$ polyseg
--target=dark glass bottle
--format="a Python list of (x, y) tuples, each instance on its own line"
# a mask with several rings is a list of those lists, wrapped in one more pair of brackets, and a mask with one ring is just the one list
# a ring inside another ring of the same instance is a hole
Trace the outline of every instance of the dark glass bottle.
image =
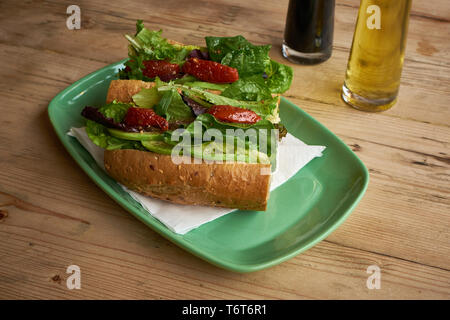
[(290, 0), (287, 14), (283, 45), (282, 50), (283, 56), (294, 63), (307, 64), (313, 64), (322, 62), (326, 60), (331, 56), (332, 48), (334, 24), (334, 18), (335, 0)]

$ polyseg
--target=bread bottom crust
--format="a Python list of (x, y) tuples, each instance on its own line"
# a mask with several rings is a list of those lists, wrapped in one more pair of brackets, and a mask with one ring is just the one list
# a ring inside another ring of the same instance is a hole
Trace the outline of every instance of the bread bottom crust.
[(198, 205), (265, 211), (269, 195), (270, 181), (271, 176), (263, 173), (270, 172), (270, 164), (238, 163), (175, 163), (169, 155), (164, 155), (143, 151), (128, 149), (124, 150), (105, 150), (104, 159), (105, 168), (109, 175), (117, 181), (132, 190), (148, 196), (179, 204)]

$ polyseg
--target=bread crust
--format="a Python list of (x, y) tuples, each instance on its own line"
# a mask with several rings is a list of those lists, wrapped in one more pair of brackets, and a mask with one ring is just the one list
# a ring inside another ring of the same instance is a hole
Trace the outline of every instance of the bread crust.
[(120, 102), (126, 103), (133, 102), (132, 97), (134, 95), (141, 91), (144, 87), (148, 89), (154, 87), (156, 84), (153, 82), (147, 82), (139, 80), (112, 80), (109, 87), (106, 100), (106, 103), (110, 103), (116, 100)]
[(243, 210), (252, 210), (265, 211), (269, 195), (270, 181), (270, 175), (263, 175), (261, 169), (265, 172), (270, 172), (271, 164), (241, 163), (187, 163), (175, 164), (170, 155), (163, 155), (155, 153), (130, 149), (123, 150), (105, 150), (104, 157), (105, 168), (110, 176), (130, 189), (148, 196), (180, 204), (213, 206), (217, 207), (236, 208)]

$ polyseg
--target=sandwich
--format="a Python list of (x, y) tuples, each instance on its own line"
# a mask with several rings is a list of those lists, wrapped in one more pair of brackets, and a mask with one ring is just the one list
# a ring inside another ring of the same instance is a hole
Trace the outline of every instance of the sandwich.
[(215, 206), (245, 210), (266, 210), (269, 195), (271, 173), (276, 165), (276, 151), (279, 140), (286, 134), (286, 130), (280, 122), (279, 111), (280, 94), (289, 89), (293, 74), (290, 67), (272, 60), (269, 56), (270, 45), (253, 45), (242, 36), (226, 37), (206, 37), (205, 47), (184, 44), (163, 38), (162, 31), (152, 31), (144, 27), (142, 21), (138, 19), (135, 36), (125, 35), (129, 42), (128, 53), (129, 58), (118, 74), (118, 79), (111, 81), (104, 106), (98, 107), (86, 106), (81, 113), (86, 119), (86, 131), (92, 142), (104, 149), (104, 163), (107, 173), (117, 181), (130, 189), (155, 198), (180, 204)]

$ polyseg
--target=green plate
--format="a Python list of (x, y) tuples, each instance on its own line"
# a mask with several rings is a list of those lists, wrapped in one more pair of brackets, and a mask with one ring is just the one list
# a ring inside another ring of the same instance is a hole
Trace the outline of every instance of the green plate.
[(118, 70), (123, 67), (124, 60), (105, 67), (76, 82), (57, 95), (51, 102), (48, 108), (49, 117), (59, 138), (70, 154), (95, 183), (124, 208), (148, 226), (171, 241), (195, 255), (213, 264), (233, 271), (250, 272), (273, 266), (290, 258), (311, 247), (326, 237), (343, 222), (361, 199), (368, 185), (369, 175), (365, 166), (343, 142), (318, 122), (294, 104), (283, 98), (280, 105), (280, 117), (290, 133), (311, 145), (323, 145), (327, 147), (322, 158), (316, 158), (285, 183), (271, 192), (267, 212), (247, 211), (235, 211), (200, 227), (184, 235), (175, 234), (150, 215), (98, 166), (89, 153), (80, 145), (76, 139), (66, 134), (71, 127), (79, 127), (84, 125), (84, 120), (79, 113), (85, 105), (99, 106), (104, 104), (108, 87)]

